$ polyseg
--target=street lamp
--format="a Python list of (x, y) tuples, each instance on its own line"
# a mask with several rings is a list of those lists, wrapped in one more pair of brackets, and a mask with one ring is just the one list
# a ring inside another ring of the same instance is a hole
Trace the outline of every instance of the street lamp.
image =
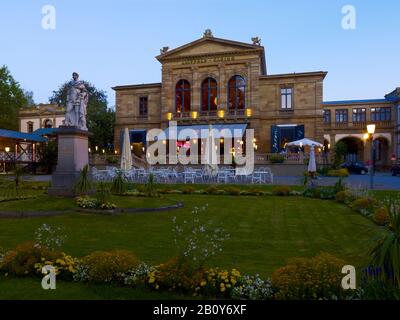
[(373, 134), (375, 133), (376, 125), (374, 124), (369, 124), (371, 125), (367, 125), (368, 138), (367, 140), (371, 142), (371, 154), (370, 158), (371, 163), (370, 174), (370, 189), (372, 190), (374, 187), (374, 151)]

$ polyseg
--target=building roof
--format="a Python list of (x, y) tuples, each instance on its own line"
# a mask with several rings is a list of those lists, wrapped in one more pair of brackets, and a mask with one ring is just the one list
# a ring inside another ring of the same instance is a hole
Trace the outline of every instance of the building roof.
[(161, 87), (162, 84), (160, 83), (149, 83), (147, 84), (141, 84), (125, 85), (121, 85), (112, 87), (112, 89), (116, 91), (119, 90), (132, 89), (149, 88)]
[(189, 48), (197, 45), (204, 42), (210, 42), (219, 43), (225, 45), (229, 45), (244, 49), (251, 50), (259, 51), (260, 52), (262, 68), (262, 74), (267, 74), (267, 69), (265, 55), (265, 50), (264, 46), (256, 44), (252, 44), (241, 42), (225, 39), (215, 37), (211, 35), (212, 36), (203, 36), (203, 37), (183, 45), (156, 56), (155, 58), (161, 62), (165, 59), (170, 57), (177, 53)]
[(33, 142), (45, 142), (48, 140), (47, 139), (37, 134), (33, 133), (27, 133), (16, 131), (8, 130), (4, 129), (0, 129), (0, 137), (9, 139), (26, 141)]
[(324, 100), (323, 105), (341, 105), (360, 104), (364, 104), (383, 103), (391, 103), (391, 101), (387, 99), (362, 99), (360, 100), (350, 100), (332, 101), (325, 101)]
[(296, 73), (278, 74), (264, 75), (260, 76), (260, 79), (264, 79), (283, 78), (297, 77), (314, 76), (322, 76), (325, 78), (328, 73), (327, 71), (314, 71), (312, 72), (302, 72)]
[(55, 128), (40, 128), (36, 130), (32, 133), (40, 136), (48, 135), (52, 135), (55, 134), (55, 133), (57, 129)]

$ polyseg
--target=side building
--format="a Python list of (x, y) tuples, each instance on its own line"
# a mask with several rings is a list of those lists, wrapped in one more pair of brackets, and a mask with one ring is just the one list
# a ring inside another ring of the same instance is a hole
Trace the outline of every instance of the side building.
[(39, 129), (48, 128), (56, 128), (60, 126), (63, 122), (65, 118), (65, 109), (55, 104), (39, 104), (39, 105), (27, 108), (21, 108), (19, 114), (19, 131), (26, 133), (31, 133)]

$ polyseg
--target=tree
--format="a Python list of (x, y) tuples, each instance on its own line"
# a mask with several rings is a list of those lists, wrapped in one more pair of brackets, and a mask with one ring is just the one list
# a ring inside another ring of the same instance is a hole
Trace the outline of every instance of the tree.
[(19, 84), (12, 76), (6, 66), (2, 66), (0, 69), (0, 128), (12, 130), (18, 130), (19, 126), (18, 123), (19, 109), (27, 104), (27, 99), (24, 92), (21, 88)]
[(347, 152), (347, 147), (346, 143), (342, 141), (338, 141), (335, 145), (334, 150), (334, 163), (336, 167), (338, 167), (344, 159), (345, 156)]
[[(101, 148), (111, 148), (113, 144), (115, 120), (115, 111), (107, 107), (107, 97), (105, 92), (96, 88), (95, 86), (88, 82), (83, 81), (89, 92), (89, 101), (87, 107), (87, 125), (89, 132), (94, 133), (89, 138), (89, 144), (91, 148), (98, 146)], [(54, 103), (65, 107), (67, 98), (68, 81), (60, 86), (58, 90), (54, 91), (52, 95), (49, 99), (50, 103)]]

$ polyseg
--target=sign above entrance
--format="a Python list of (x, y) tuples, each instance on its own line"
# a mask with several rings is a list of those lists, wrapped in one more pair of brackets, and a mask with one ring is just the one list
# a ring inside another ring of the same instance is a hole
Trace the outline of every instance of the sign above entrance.
[(182, 65), (202, 64), (209, 63), (216, 63), (234, 61), (236, 57), (232, 56), (221, 56), (219, 57), (212, 57), (208, 58), (206, 57), (202, 58), (186, 59), (182, 61)]

